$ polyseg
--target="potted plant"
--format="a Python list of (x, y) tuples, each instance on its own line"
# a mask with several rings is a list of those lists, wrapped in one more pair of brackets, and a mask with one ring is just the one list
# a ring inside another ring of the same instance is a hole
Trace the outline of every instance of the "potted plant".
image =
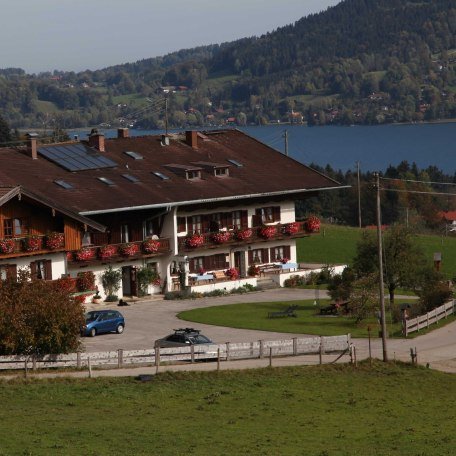
[(45, 243), (46, 247), (51, 250), (55, 250), (64, 247), (64, 234), (62, 233), (56, 232), (52, 232), (46, 236)]
[(105, 301), (112, 302), (117, 301), (118, 296), (116, 294), (120, 287), (122, 278), (122, 273), (121, 269), (113, 269), (111, 265), (102, 273), (101, 277), (102, 285), (107, 296)]
[(143, 251), (148, 254), (157, 252), (160, 246), (160, 242), (157, 240), (151, 239), (147, 239), (143, 241), (142, 246)]
[(105, 260), (103, 259), (108, 259), (112, 257), (117, 254), (117, 247), (113, 245), (104, 245), (98, 248), (98, 255), (100, 259)]
[(229, 268), (225, 273), (227, 276), (231, 278), (231, 280), (235, 280), (239, 278), (239, 272), (236, 268), (232, 267), (233, 268)]
[(250, 265), (248, 269), (247, 274), (252, 277), (259, 276), (260, 272), (260, 269), (258, 265)]
[(24, 250), (28, 252), (32, 252), (41, 250), (42, 248), (42, 238), (38, 236), (34, 235), (24, 239), (23, 242)]
[(8, 254), (14, 252), (15, 244), (15, 240), (11, 238), (12, 239), (6, 239), (0, 240), (0, 253)]
[(94, 304), (98, 304), (102, 302), (102, 298), (97, 288), (95, 295), (92, 297), (92, 301)]

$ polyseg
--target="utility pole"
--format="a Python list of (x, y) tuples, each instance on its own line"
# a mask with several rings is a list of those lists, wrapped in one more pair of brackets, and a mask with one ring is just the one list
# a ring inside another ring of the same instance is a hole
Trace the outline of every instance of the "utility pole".
[(381, 325), (382, 340), (383, 356), (383, 361), (386, 362), (388, 361), (387, 349), (386, 332), (386, 317), (385, 312), (384, 291), (383, 272), (382, 241), (381, 218), (380, 181), (378, 173), (375, 173), (376, 178), (377, 196), (377, 229), (378, 247), (379, 269), (379, 287), (380, 303)]
[(165, 94), (165, 135), (168, 136), (168, 96), (169, 95)]
[(283, 135), (284, 141), (285, 155), (288, 156), (288, 131), (286, 130), (285, 129)]
[(357, 180), (358, 200), (358, 218), (359, 228), (362, 228), (361, 211), (361, 200), (360, 181), (360, 162), (358, 161), (356, 162), (357, 168)]

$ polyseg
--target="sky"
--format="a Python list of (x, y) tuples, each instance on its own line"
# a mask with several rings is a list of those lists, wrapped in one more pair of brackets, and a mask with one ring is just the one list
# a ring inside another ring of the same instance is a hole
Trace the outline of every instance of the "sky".
[(93, 70), (115, 65), (163, 55), (177, 50), (230, 41), (244, 37), (257, 36), (294, 22), (309, 14), (319, 12), (337, 3), (341, 0), (116, 0), (2, 0), (0, 35), (0, 68), (22, 68), (28, 73), (58, 70), (73, 71)]

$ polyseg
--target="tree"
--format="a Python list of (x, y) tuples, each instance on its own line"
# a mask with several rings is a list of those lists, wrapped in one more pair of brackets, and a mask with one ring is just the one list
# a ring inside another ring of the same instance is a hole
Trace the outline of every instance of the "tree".
[(30, 274), (25, 272), (21, 271), (17, 281), (10, 280), (0, 281), (0, 355), (14, 355), (41, 356), (47, 354), (55, 354), (72, 352), (78, 349), (80, 341), (80, 329), (84, 321), (84, 314), (82, 304), (71, 297), (65, 278), (53, 283), (40, 280), (29, 281)]
[(360, 278), (353, 283), (353, 288), (350, 295), (350, 311), (353, 317), (355, 317), (357, 323), (366, 318), (372, 315), (379, 302), (378, 295), (378, 274), (373, 273)]
[(332, 275), (329, 281), (327, 289), (330, 297), (335, 301), (346, 301), (350, 299), (353, 288), (353, 284), (355, 277), (352, 269), (347, 267), (343, 270), (341, 274), (336, 274)]
[(3, 143), (9, 143), (12, 139), (11, 130), (8, 124), (3, 118), (0, 114), (0, 147), (7, 145)]
[[(425, 262), (424, 254), (414, 241), (412, 231), (403, 225), (393, 225), (386, 230), (383, 234), (383, 246), (384, 252), (383, 256), (384, 276), (384, 280), (389, 292), (390, 303), (394, 304), (394, 297), (396, 288), (400, 286), (411, 286), (415, 283), (420, 269)], [(364, 231), (360, 241), (357, 246), (357, 252), (353, 262), (353, 268), (358, 277), (362, 277), (367, 276), (378, 271), (378, 257), (377, 240), (376, 235), (372, 232)]]

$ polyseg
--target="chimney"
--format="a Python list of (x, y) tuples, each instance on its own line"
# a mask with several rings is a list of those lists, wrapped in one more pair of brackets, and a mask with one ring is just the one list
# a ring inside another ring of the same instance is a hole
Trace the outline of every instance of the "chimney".
[(194, 149), (198, 149), (197, 138), (197, 131), (192, 131), (186, 131), (186, 143)]
[(117, 137), (120, 138), (128, 138), (129, 136), (129, 132), (128, 128), (118, 128), (117, 133)]
[(37, 151), (37, 140), (38, 134), (34, 133), (27, 133), (26, 138), (27, 136), (27, 152), (31, 157), (32, 159), (36, 159), (38, 158)]
[(89, 146), (97, 149), (101, 152), (105, 152), (105, 139), (104, 134), (100, 133), (99, 134), (97, 129), (92, 129), (92, 130), (89, 136)]

